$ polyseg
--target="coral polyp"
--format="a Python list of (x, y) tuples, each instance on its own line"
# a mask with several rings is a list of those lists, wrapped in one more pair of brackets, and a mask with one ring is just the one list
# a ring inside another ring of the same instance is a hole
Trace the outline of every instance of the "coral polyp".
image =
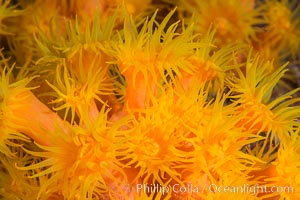
[(193, 199), (197, 200), (216, 199), (300, 199), (299, 156), (300, 152), (299, 61), (300, 6), (296, 0), (230, 0), (226, 2), (221, 0), (201, 1), (193, 0), (181, 1), (94, 0), (82, 1), (0, 0), (0, 177), (0, 199), (75, 200), (137, 199), (172, 200)]

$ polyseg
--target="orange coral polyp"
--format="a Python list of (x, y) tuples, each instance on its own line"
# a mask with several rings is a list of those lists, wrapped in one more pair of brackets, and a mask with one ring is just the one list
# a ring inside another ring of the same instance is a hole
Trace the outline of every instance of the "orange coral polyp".
[[(287, 71), (288, 64), (280, 66), (261, 58), (275, 56), (276, 62), (283, 62), (299, 52), (300, 25), (298, 0), (176, 0), (153, 1), (123, 0), (53, 0), (18, 0), (10, 1), (0, 0), (0, 14), (4, 12), (5, 21), (0, 21), (0, 32), (4, 55), (12, 55), (12, 60), (6, 59), (0, 54), (0, 199), (37, 199), (41, 200), (64, 199), (68, 200), (115, 199), (168, 200), (197, 199), (248, 199), (300, 199), (300, 167), (299, 88), (286, 92), (278, 85)], [(262, 186), (266, 188), (287, 185), (294, 187), (293, 193), (260, 193), (251, 187)], [(258, 51), (263, 49), (266, 54), (253, 57), (248, 45), (253, 44)], [(14, 8), (27, 10), (20, 17), (10, 13)], [(163, 5), (162, 12), (154, 11), (150, 17), (152, 6)], [(178, 11), (174, 9), (166, 14), (174, 3), (179, 4)], [(11, 31), (16, 35), (3, 35), (3, 29)], [(14, 61), (19, 67), (6, 67)], [(50, 102), (54, 106), (52, 110), (45, 105)], [(39, 85), (39, 91), (28, 85)], [(150, 15), (142, 21), (138, 16)], [(181, 16), (183, 23), (176, 21)]]
[[(62, 120), (52, 111), (46, 106), (39, 101), (29, 90), (23, 92), (16, 95), (16, 99), (13, 101), (11, 99), (6, 102), (7, 106), (11, 108), (10, 112), (12, 112), (14, 116), (13, 118), (17, 118), (15, 121), (17, 127), (17, 130), (25, 134), (33, 139), (39, 143), (43, 145), (49, 145), (49, 140), (51, 136), (49, 135), (49, 131), (54, 131), (56, 126), (63, 128), (67, 132), (66, 126)], [(23, 101), (21, 102), (17, 101), (20, 99)]]
[(135, 52), (128, 52), (129, 56), (125, 54), (124, 57), (120, 58), (119, 63), (119, 67), (121, 72), (124, 76), (126, 80), (126, 86), (125, 101), (128, 106), (128, 108), (132, 109), (139, 108), (145, 108), (149, 103), (151, 96), (155, 96), (158, 88), (158, 83), (161, 78), (162, 80), (161, 73), (157, 70), (159, 70), (158, 63), (160, 61), (155, 58), (148, 58), (143, 52), (139, 52), (133, 51)]
[(148, 130), (148, 131), (145, 136), (145, 140), (140, 142), (148, 149), (144, 149), (141, 151), (142, 150), (138, 147), (137, 146), (135, 151), (134, 151), (138, 156), (139, 154), (139, 160), (144, 160), (143, 163), (147, 162), (148, 159), (152, 157), (152, 158), (156, 158), (153, 160), (162, 160), (168, 150), (169, 146), (168, 144), (169, 136), (163, 133), (165, 132), (159, 129), (161, 128), (156, 127), (152, 129), (154, 130)]
[(255, 4), (253, 0), (248, 1), (230, 0), (228, 2), (224, 2), (221, 0), (212, 0), (208, 2), (200, 1), (187, 1), (189, 2), (180, 1), (179, 5), (183, 4), (182, 5), (182, 10), (190, 13), (192, 9), (196, 11), (196, 16), (199, 17), (196, 23), (196, 28), (202, 33), (206, 33), (206, 32), (212, 24), (217, 28), (216, 37), (218, 45), (224, 46), (227, 44), (237, 42), (249, 42), (250, 37), (254, 36), (255, 32), (253, 26), (259, 22), (259, 18), (257, 17), (259, 14), (256, 9), (254, 9)]
[[(157, 182), (161, 184), (166, 184), (171, 178), (180, 182), (180, 175), (173, 167), (176, 163), (179, 164), (184, 161), (184, 152), (179, 148), (182, 146), (180, 137), (183, 137), (184, 132), (180, 128), (177, 117), (172, 118), (168, 113), (163, 113), (159, 105), (153, 104), (152, 106), (142, 110), (137, 116), (134, 112), (132, 129), (129, 129), (126, 134), (128, 138), (124, 145), (126, 150), (121, 160), (127, 161), (124, 163), (133, 170), (136, 169), (137, 171), (133, 181), (137, 181), (141, 179), (143, 183), (152, 183)], [(165, 119), (169, 117), (169, 121)], [(143, 148), (140, 148), (142, 144)]]
[[(251, 102), (249, 101), (239, 107), (239, 111), (241, 112), (245, 112), (247, 113), (245, 117), (240, 121), (238, 122), (237, 126), (240, 127), (244, 127), (248, 130), (252, 130), (254, 132), (252, 133), (257, 133), (261, 132), (266, 131), (268, 132), (274, 123), (274, 116), (273, 111), (269, 110), (267, 106), (261, 103), (257, 102)], [(268, 124), (268, 126), (265, 125)]]
[(287, 7), (282, 4), (278, 3), (274, 3), (276, 4), (272, 6), (268, 12), (270, 19), (270, 26), (273, 26), (277, 28), (281, 29), (281, 31), (286, 30), (288, 30), (291, 24), (290, 21), (291, 16), (291, 12)]
[(118, 148), (122, 148), (118, 143), (115, 130), (119, 127), (111, 126), (109, 130), (106, 123), (107, 110), (101, 109), (100, 114), (94, 122), (86, 123), (81, 126), (76, 126), (68, 125), (68, 135), (62, 135), (63, 130), (59, 128), (51, 132), (50, 145), (46, 146), (38, 145), (43, 151), (38, 152), (28, 151), (29, 154), (43, 158), (42, 162), (36, 163), (29, 166), (17, 167), (22, 170), (38, 170), (31, 178), (47, 176), (51, 174), (47, 183), (41, 186), (40, 195), (49, 190), (56, 192), (62, 191), (65, 198), (73, 199), (77, 196), (91, 197), (95, 195), (103, 197), (108, 194), (113, 196), (126, 195), (122, 188), (122, 182), (126, 183), (126, 176), (116, 160)]
[(182, 82), (185, 89), (189, 88), (191, 84), (203, 84), (222, 77), (221, 73), (223, 73), (221, 69), (214, 62), (207, 60), (202, 61), (197, 58), (192, 58), (190, 59), (189, 59), (191, 64), (193, 65), (195, 69), (193, 70), (195, 71), (190, 74), (185, 72), (182, 72), (181, 82)]
[(293, 58), (299, 50), (299, 46), (300, 42), (299, 38), (300, 34), (300, 30), (299, 28), (300, 22), (298, 18), (297, 18), (300, 7), (295, 1), (282, 0), (280, 1), (271, 0), (261, 4), (260, 7), (265, 11), (262, 15), (266, 24), (267, 24), (266, 29), (267, 31), (261, 33), (265, 42), (261, 46), (266, 46), (271, 49), (271, 54), (277, 54), (273, 57), (277, 58), (278, 56), (281, 60), (284, 56), (291, 55)]
[(148, 76), (146, 81), (145, 78), (142, 72), (138, 72), (134, 77), (134, 75), (130, 75), (127, 73), (125, 73), (129, 75), (125, 75), (126, 79), (128, 80), (126, 84), (126, 91), (124, 99), (125, 103), (128, 106), (123, 108), (125, 109), (133, 109), (144, 108), (151, 103), (149, 97), (154, 96), (157, 90), (156, 88), (157, 88), (155, 83), (150, 76)]
[(65, 132), (67, 131), (65, 122), (62, 120), (52, 111), (35, 97), (31, 91), (29, 91), (33, 88), (27, 88), (26, 86), (33, 78), (23, 79), (14, 83), (10, 83), (9, 77), (11, 76), (11, 68), (6, 74), (6, 67), (2, 73), (1, 82), (1, 86), (3, 91), (1, 91), (1, 103), (1, 112), (3, 116), (3, 120), (9, 124), (9, 128), (14, 131), (23, 133), (29, 137), (44, 145), (49, 145), (49, 141), (50, 137), (49, 132), (54, 130), (56, 126), (62, 128)]

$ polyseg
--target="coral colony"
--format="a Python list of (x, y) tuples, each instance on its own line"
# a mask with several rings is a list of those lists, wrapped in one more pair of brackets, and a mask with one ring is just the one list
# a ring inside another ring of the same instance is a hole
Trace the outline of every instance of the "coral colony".
[(166, 0), (162, 1), (116, 0), (0, 0), (0, 34), (1, 40), (0, 63), (0, 199), (11, 200), (102, 200), (110, 199), (123, 200), (158, 200), (162, 199), (181, 200), (219, 200), (230, 199), (295, 200), (300, 199), (300, 86), (299, 54), (300, 50), (300, 4), (298, 0)]

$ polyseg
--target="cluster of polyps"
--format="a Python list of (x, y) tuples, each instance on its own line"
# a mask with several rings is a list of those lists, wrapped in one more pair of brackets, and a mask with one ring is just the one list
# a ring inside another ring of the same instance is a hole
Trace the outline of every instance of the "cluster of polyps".
[[(300, 162), (299, 127), (299, 98), (295, 97), (299, 89), (293, 89), (278, 96), (274, 95), (274, 91), (287, 72), (287, 64), (278, 64), (287, 58), (294, 59), (299, 47), (298, 39), (299, 33), (298, 7), (287, 1), (275, 1), (262, 2), (230, 0), (225, 4), (220, 0), (206, 1), (178, 1), (178, 9), (170, 10), (161, 21), (157, 21), (163, 14), (153, 10), (156, 4), (125, 0), (122, 7), (117, 0), (113, 2), (92, 0), (85, 3), (78, 1), (37, 1), (30, 2), (21, 0), (16, 6), (8, 1), (0, 1), (0, 34), (5, 43), (1, 52), (0, 73), (0, 153), (0, 197), (8, 199), (204, 199), (263, 199), (285, 198), (298, 199), (300, 186), (298, 171)], [(239, 193), (213, 192), (203, 186), (214, 185), (224, 189), (246, 185), (250, 187), (258, 184), (270, 188), (277, 186), (289, 186), (296, 189), (291, 192), (251, 193), (247, 192)], [(175, 16), (182, 17), (187, 24), (172, 22)], [(153, 12), (153, 17), (140, 17)], [(190, 8), (196, 8), (193, 16)]]

